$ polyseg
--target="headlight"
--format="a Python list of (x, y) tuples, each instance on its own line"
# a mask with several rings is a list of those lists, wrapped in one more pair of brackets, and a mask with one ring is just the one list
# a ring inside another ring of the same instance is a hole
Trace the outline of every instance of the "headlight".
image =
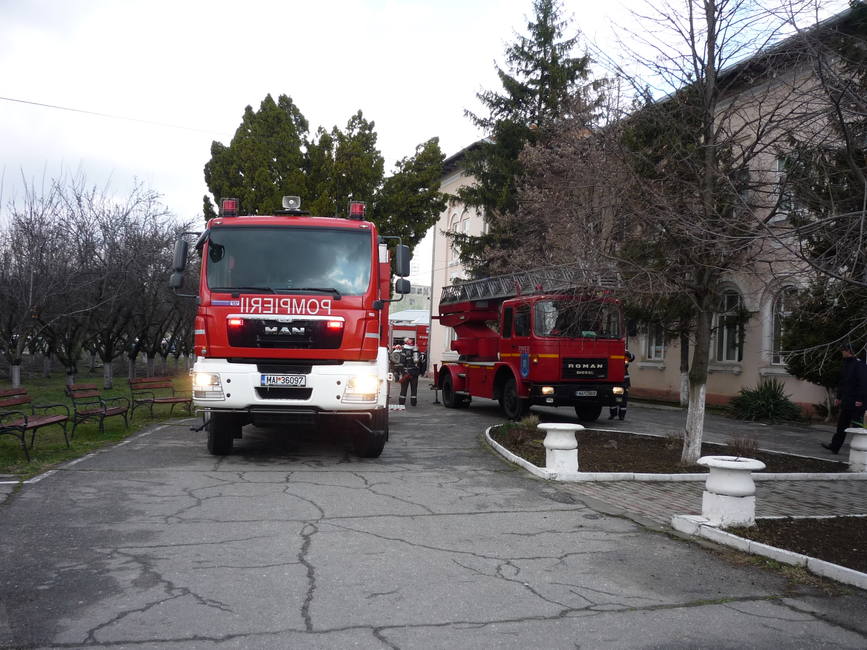
[(541, 389), (541, 394), (544, 395), (553, 395), (555, 391), (554, 387), (550, 386), (543, 386)]
[(378, 377), (374, 375), (365, 374), (350, 377), (347, 383), (343, 398), (344, 402), (376, 402), (379, 390), (379, 381)]
[(615, 395), (623, 395), (624, 393), (624, 388), (619, 386), (615, 386), (617, 387), (613, 387), (612, 392)]
[(197, 399), (224, 399), (220, 375), (214, 373), (194, 372), (192, 377), (193, 391), (193, 397)]

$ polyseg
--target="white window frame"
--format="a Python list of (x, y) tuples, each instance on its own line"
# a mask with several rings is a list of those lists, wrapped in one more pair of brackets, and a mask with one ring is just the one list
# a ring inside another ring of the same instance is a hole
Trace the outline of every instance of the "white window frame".
[(645, 345), (645, 359), (649, 361), (663, 361), (665, 354), (665, 335), (664, 328), (658, 324), (650, 324), (647, 329)]
[(721, 298), (720, 310), (715, 316), (716, 342), (714, 352), (715, 360), (720, 363), (740, 363), (743, 359), (743, 342), (740, 336), (740, 326), (737, 321), (738, 313), (743, 306), (743, 299), (740, 293), (733, 289), (726, 289)]
[(788, 286), (781, 289), (774, 297), (771, 304), (771, 365), (776, 366), (785, 366), (786, 362), (785, 356), (782, 352), (782, 338), (784, 331), (782, 320), (791, 314), (791, 304), (786, 303), (794, 299), (795, 287)]

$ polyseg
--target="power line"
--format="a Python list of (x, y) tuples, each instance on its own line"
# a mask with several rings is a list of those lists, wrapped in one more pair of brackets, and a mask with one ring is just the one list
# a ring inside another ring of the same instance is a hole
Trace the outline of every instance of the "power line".
[(143, 119), (111, 114), (88, 110), (56, 105), (27, 100), (0, 96), (0, 100), (10, 102), (34, 106), (84, 114), (111, 119), (135, 122), (168, 128), (204, 133), (214, 135), (214, 130), (209, 130)]

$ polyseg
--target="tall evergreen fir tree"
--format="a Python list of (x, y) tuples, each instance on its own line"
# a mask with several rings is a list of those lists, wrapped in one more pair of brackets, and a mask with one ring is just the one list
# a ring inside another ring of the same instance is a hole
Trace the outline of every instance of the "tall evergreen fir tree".
[[(304, 208), (319, 216), (345, 216), (350, 199), (368, 202), (367, 217), (377, 224), (384, 234), (401, 236), (403, 243), (414, 249), (445, 207), (445, 199), (439, 188), (444, 157), (436, 137), (416, 146), (415, 155), (399, 160), (392, 176), (384, 176), (384, 160), (377, 146), (375, 123), (366, 119), (360, 110), (351, 116), (342, 130), (335, 126), (329, 131), (319, 127), (312, 138), (308, 137), (309, 123), (288, 96), (280, 95), (276, 103), (269, 94), (262, 102), (258, 112), (247, 106), (240, 126), (228, 146), (216, 141), (211, 145), (211, 157), (204, 169), (206, 183), (215, 201), (228, 197), (238, 198), (244, 214), (270, 214), (279, 209), (283, 195), (301, 195)], [(206, 195), (203, 201), (205, 220), (217, 216), (211, 197)]]
[(512, 269), (498, 267), (484, 251), (492, 249), (506, 251), (517, 248), (532, 229), (532, 225), (510, 217), (517, 211), (517, 183), (522, 173), (519, 156), (525, 145), (535, 143), (558, 121), (572, 116), (576, 106), (587, 107), (588, 101), (576, 102), (576, 97), (586, 97), (600, 86), (596, 83), (588, 84), (590, 57), (571, 55), (578, 44), (580, 32), (565, 36), (572, 20), (563, 18), (560, 0), (533, 0), (534, 15), (527, 26), (528, 36), (522, 36), (506, 50), (507, 69), (496, 67), (502, 91), (483, 91), (476, 96), (488, 111), (487, 115), (465, 114), (487, 135), (478, 145), (468, 150), (465, 157), (465, 172), (475, 179), (475, 183), (459, 190), (459, 198), (464, 204), (482, 211), (488, 224), (488, 233), (480, 236), (452, 233), (453, 241), (460, 251), (461, 259), (472, 275), (479, 277)]

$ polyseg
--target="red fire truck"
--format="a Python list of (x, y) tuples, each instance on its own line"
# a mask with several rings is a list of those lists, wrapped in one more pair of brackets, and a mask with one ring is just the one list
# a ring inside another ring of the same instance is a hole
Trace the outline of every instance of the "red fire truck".
[[(220, 216), (210, 220), (194, 246), (201, 256), (194, 334), (196, 361), (192, 370), (194, 407), (207, 415), (208, 450), (217, 456), (230, 453), (245, 424), (263, 425), (310, 424), (326, 419), (341, 420), (350, 426), (356, 453), (363, 457), (379, 457), (388, 436), (388, 318), (392, 273), (387, 246), (373, 223), (364, 220), (364, 203), (352, 202), (348, 219), (314, 217), (301, 210), (299, 197), (284, 197), (283, 210), (269, 216), (238, 216), (238, 200), (222, 200)], [(409, 293), (409, 255), (407, 246), (396, 246), (396, 293)], [(171, 287), (181, 287), (189, 246), (182, 238), (176, 247)]]
[(464, 282), (444, 288), (439, 306), (439, 322), (454, 329), (456, 337), (450, 347), (459, 354), (458, 362), (444, 362), (434, 380), (442, 392), (444, 405), (449, 408), (466, 407), (473, 396), (498, 400), (506, 417), (519, 420), (532, 405), (573, 406), (579, 420), (592, 421), (597, 419), (603, 407), (620, 403), (625, 391), (626, 338), (621, 305), (610, 292), (618, 285), (616, 275), (563, 266), (544, 268), (481, 280)]

